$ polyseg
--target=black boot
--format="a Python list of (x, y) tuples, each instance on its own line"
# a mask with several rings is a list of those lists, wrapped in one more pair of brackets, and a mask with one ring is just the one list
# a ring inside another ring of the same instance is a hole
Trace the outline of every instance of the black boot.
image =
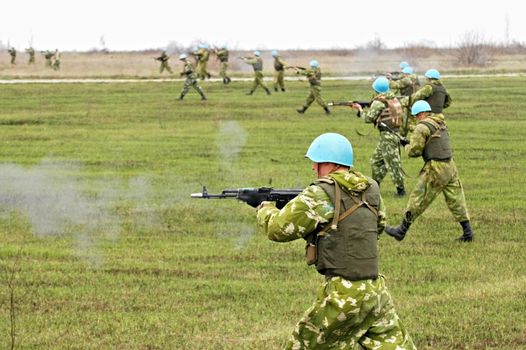
[(201, 98), (202, 102), (203, 101), (207, 100), (206, 96), (202, 95)]
[(395, 196), (400, 197), (402, 197), (406, 195), (405, 189), (403, 185), (400, 187), (396, 187), (397, 191), (395, 194)]
[(281, 88), (281, 91), (284, 92), (286, 91), (285, 88)]
[(300, 109), (296, 109), (297, 112), (301, 114), (304, 114), (307, 109), (308, 108), (304, 106)]
[(248, 91), (250, 92), (246, 93), (246, 95), (252, 95), (254, 91)]
[(185, 95), (181, 94), (178, 99), (180, 101), (182, 101), (184, 97), (184, 96)]
[(404, 239), (407, 232), (411, 224), (412, 223), (408, 222), (405, 218), (402, 222), (399, 227), (392, 227), (388, 226), (385, 228), (385, 232), (389, 235), (393, 237), (397, 240), (400, 241)]
[(323, 107), (324, 110), (326, 115), (330, 115), (331, 113), (328, 107)]
[(276, 87), (274, 87), (274, 91), (277, 92), (278, 92), (278, 88)]
[(473, 241), (473, 237), (474, 235), (472, 229), (470, 225), (470, 221), (468, 220), (460, 222), (460, 226), (461, 225), (463, 230), (463, 234), (461, 237), (457, 238), (457, 241), (462, 242), (471, 242)]
[(271, 91), (268, 89), (266, 89), (266, 91), (267, 95), (271, 95)]

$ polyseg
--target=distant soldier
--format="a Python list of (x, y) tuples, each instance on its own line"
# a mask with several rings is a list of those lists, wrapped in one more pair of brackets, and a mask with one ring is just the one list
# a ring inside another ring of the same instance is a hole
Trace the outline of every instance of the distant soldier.
[(29, 56), (28, 65), (34, 64), (35, 62), (35, 49), (34, 51), (33, 47), (30, 47), (25, 50), (28, 54)]
[[(363, 111), (361, 105), (357, 103), (353, 104), (353, 108), (359, 110), (359, 117), (363, 119), (367, 123), (373, 123), (380, 132), (379, 142), (370, 161), (372, 170), (372, 177), (379, 185), (389, 170), (391, 174), (392, 180), (395, 185), (397, 191), (395, 195), (400, 196), (405, 196), (404, 177), (401, 164), (400, 149), (401, 138), (395, 133), (398, 133), (402, 118), (402, 106), (400, 102), (396, 97), (389, 89), (389, 82), (387, 78), (381, 76), (374, 81), (372, 86), (376, 94), (368, 110)], [(404, 140), (406, 145), (408, 140)]]
[(184, 63), (183, 71), (179, 74), (182, 76), (186, 76), (186, 80), (183, 88), (180, 95), (179, 100), (183, 100), (184, 97), (188, 92), (191, 86), (193, 88), (201, 95), (201, 100), (206, 100), (206, 96), (205, 96), (203, 91), (197, 82), (197, 77), (194, 68), (191, 63), (188, 59), (186, 54), (180, 54), (179, 59)]
[(321, 96), (321, 78), (322, 74), (317, 60), (310, 60), (310, 69), (307, 69), (299, 67), (291, 67), (296, 69), (297, 73), (306, 76), (309, 82), (310, 86), (310, 93), (305, 103), (301, 109), (295, 110), (302, 115), (304, 113), (315, 100), (324, 110), (327, 115), (331, 114), (328, 106)]
[(260, 56), (261, 56), (260, 51), (256, 50), (253, 58), (241, 57), (246, 64), (252, 65), (254, 72), (254, 79), (253, 84), (251, 90), (246, 95), (252, 95), (258, 86), (261, 86), (266, 92), (269, 96), (271, 93), (264, 81), (262, 72), (263, 68), (263, 61)]
[(57, 48), (53, 54), (53, 59), (52, 68), (56, 71), (58, 71), (60, 69), (61, 59), (61, 53), (60, 53)]
[(17, 52), (15, 48), (13, 47), (12, 47), (8, 49), (8, 53), (10, 54), (11, 58), (10, 62), (12, 66), (13, 65), (16, 65), (16, 60)]
[[(407, 65), (402, 71), (401, 77), (397, 80), (390, 80), (389, 84), (389, 88), (397, 95), (409, 97), (420, 88), (420, 83), (418, 78), (416, 74), (414, 74), (413, 68)], [(403, 119), (402, 124), (400, 130), (400, 134), (404, 136), (408, 135), (414, 128), (416, 124), (415, 119), (416, 118), (412, 118), (410, 112), (409, 99), (405, 99), (403, 102), (401, 101), (404, 108)]]
[(168, 61), (170, 57), (167, 55), (166, 51), (162, 51), (161, 55), (158, 57), (153, 58), (161, 63), (159, 73), (161, 74), (165, 69), (171, 74), (173, 73), (171, 67), (169, 66)]
[(275, 50), (273, 50), (271, 54), (274, 59), (274, 71), (275, 69), (274, 78), (274, 91), (278, 92), (278, 88), (282, 89), (280, 90), (284, 92), (285, 92), (284, 79), (284, 75), (285, 69), (289, 67), (289, 65), (284, 61), (279, 53)]
[(413, 105), (416, 101), (423, 100), (427, 101), (431, 107), (432, 113), (442, 113), (443, 109), (448, 108), (453, 100), (442, 83), (440, 79), (440, 74), (438, 70), (434, 69), (430, 69), (424, 74), (427, 79), (427, 83), (420, 89), (411, 95), (410, 104)]
[(46, 67), (52, 68), (52, 64), (53, 64), (52, 60), (54, 56), (54, 54), (52, 51), (48, 50), (40, 52), (43, 54), (43, 55), (45, 59), (45, 63)]
[(215, 50), (215, 53), (220, 62), (220, 71), (219, 73), (222, 79), (224, 84), (229, 84), (231, 80), (227, 75), (228, 62), (229, 58), (229, 52), (226, 44), (224, 44), (217, 50)]
[(410, 226), (429, 206), (439, 194), (443, 194), (447, 205), (456, 220), (462, 226), (463, 234), (457, 240), (461, 242), (472, 242), (474, 234), (471, 227), (462, 184), (459, 177), (457, 168), (452, 158), (452, 151), (449, 139), (449, 135), (443, 114), (439, 113), (431, 113), (431, 105), (425, 101), (417, 101), (412, 107), (411, 114), (419, 120), (410, 141), (405, 147), (409, 157), (423, 157), (425, 163), (420, 173), (418, 181), (409, 198), (401, 224), (397, 227), (386, 227), (385, 232), (399, 241), (403, 240)]
[(196, 69), (197, 73), (197, 77), (202, 80), (206, 78), (211, 78), (211, 74), (208, 72), (207, 67), (210, 55), (210, 52), (208, 44), (201, 44), (200, 46), (199, 44), (199, 49), (197, 52), (197, 56), (195, 57), (199, 57), (199, 60), (198, 60)]

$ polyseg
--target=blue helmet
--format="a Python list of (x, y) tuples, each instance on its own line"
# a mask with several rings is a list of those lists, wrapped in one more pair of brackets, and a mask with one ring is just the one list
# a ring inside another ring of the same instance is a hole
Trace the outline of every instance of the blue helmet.
[(440, 74), (438, 70), (434, 69), (430, 69), (426, 71), (425, 76), (426, 77), (432, 79), (440, 79)]
[(262, 54), (261, 53), (259, 50), (255, 50), (257, 51), (254, 51), (254, 55), (258, 57)]
[(319, 67), (319, 64), (317, 60), (311, 60), (310, 63), (310, 67), (317, 68)]
[(400, 63), (400, 69), (403, 69), (410, 66), (408, 62), (404, 61), (403, 61), (401, 62)]
[(412, 67), (408, 66), (404, 68), (403, 67), (402, 73), (407, 74), (413, 74), (413, 72), (414, 72)]
[(336, 133), (326, 133), (317, 137), (310, 145), (305, 156), (315, 163), (332, 163), (352, 167), (353, 163), (353, 151), (352, 146), (348, 139), (341, 135)]
[(179, 60), (183, 60), (187, 58), (187, 55), (183, 53), (179, 55)]
[(271, 55), (273, 56), (271, 57), (275, 57), (279, 56), (278, 52), (276, 50), (272, 50)]
[(422, 112), (427, 112), (431, 111), (431, 108), (428, 102), (423, 100), (419, 100), (414, 103), (411, 109), (411, 114), (414, 116)]
[(389, 82), (387, 78), (383, 76), (379, 76), (381, 77), (376, 78), (372, 85), (372, 87), (376, 92), (381, 93), (387, 93), (385, 92), (389, 91)]

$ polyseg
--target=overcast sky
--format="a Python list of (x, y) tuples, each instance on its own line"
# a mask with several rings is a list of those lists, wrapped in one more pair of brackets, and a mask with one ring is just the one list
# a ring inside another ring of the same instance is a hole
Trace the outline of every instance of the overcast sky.
[(104, 37), (107, 48), (111, 50), (136, 50), (166, 47), (169, 42), (176, 41), (186, 46), (198, 39), (214, 44), (227, 43), (231, 48), (254, 49), (270, 49), (353, 48), (364, 45), (378, 36), (388, 47), (399, 47), (408, 44), (425, 42), (440, 46), (455, 45), (468, 31), (483, 35), (484, 40), (503, 42), (507, 39), (526, 42), (526, 24), (522, 0), (504, 0), (487, 2), (450, 0), (433, 1), (341, 0), (310, 0), (296, 1), (274, 0), (255, 1), (199, 0), (195, 1), (131, 0), (56, 0), (52, 1), (32, 0), (4, 0), (1, 6), (0, 39), (4, 45), (10, 44), (19, 50), (27, 47), (31, 41), (36, 49), (85, 50), (100, 47), (100, 38)]

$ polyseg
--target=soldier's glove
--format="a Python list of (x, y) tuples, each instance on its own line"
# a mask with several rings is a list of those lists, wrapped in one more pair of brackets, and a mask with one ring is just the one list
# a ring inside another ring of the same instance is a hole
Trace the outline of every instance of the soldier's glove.
[(406, 145), (410, 144), (410, 141), (406, 138), (402, 138), (400, 139), (400, 143), (402, 146), (406, 146)]

